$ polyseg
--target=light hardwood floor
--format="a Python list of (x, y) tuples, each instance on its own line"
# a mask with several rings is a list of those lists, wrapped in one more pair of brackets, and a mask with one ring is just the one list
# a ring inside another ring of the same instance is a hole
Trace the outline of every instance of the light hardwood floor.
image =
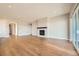
[(77, 54), (74, 49), (72, 44), (69, 42), (65, 40), (52, 39), (38, 38), (40, 37), (30, 36), (25, 36), (17, 37), (13, 36), (9, 38), (4, 38), (0, 39), (0, 55), (3, 56), (77, 56)]

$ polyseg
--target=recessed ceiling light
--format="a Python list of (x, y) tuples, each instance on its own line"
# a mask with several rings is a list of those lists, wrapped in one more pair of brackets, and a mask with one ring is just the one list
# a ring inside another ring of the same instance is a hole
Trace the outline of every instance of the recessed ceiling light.
[(12, 5), (8, 5), (9, 8), (12, 8)]

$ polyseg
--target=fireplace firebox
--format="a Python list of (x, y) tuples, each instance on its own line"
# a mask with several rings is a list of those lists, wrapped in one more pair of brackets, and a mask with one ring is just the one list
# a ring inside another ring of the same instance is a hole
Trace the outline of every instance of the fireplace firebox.
[(43, 35), (44, 37), (45, 33), (45, 30), (39, 30), (39, 35)]
[(47, 27), (37, 27), (38, 32), (37, 33), (38, 37), (46, 37), (47, 35)]

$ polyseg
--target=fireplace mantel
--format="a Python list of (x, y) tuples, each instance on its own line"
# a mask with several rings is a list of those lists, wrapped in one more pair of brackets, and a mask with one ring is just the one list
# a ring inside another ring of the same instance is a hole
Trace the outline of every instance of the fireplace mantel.
[(37, 29), (43, 29), (48, 27), (37, 27)]

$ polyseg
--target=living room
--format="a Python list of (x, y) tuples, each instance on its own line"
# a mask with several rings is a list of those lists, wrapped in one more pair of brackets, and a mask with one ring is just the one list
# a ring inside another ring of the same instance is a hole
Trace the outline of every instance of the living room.
[[(42, 56), (49, 56), (58, 55), (56, 56), (63, 55), (61, 56), (66, 55), (64, 56), (68, 55), (72, 55), (70, 56), (74, 55), (77, 56), (79, 52), (78, 47), (79, 46), (78, 41), (78, 36), (79, 38), (78, 33), (79, 35), (78, 28), (78, 21), (79, 23), (78, 19), (79, 13), (78, 15), (79, 5), (76, 3), (47, 3), (43, 4), (45, 3), (36, 4), (38, 3), (34, 4), (30, 3), (29, 4), (25, 3), (3, 3), (1, 4), (0, 5), (0, 40), (1, 40), (0, 42), (1, 46), (0, 55), (6, 56), (15, 55), (13, 56), (17, 55), (16, 56), (20, 55), (27, 56), (27, 55), (32, 56), (32, 55), (37, 56), (35, 55)], [(76, 16), (74, 17), (78, 18), (76, 20), (72, 20), (74, 14), (76, 14)], [(77, 20), (77, 24), (76, 22)], [(76, 28), (78, 29), (75, 29)]]

